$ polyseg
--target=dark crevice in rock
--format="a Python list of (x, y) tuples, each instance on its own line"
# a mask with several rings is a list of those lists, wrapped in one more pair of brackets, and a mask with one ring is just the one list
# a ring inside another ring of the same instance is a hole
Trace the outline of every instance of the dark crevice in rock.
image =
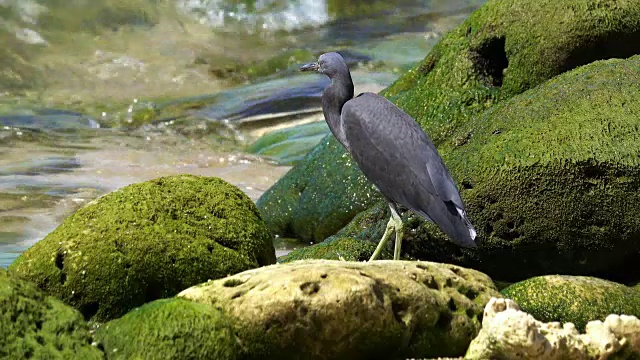
[(575, 49), (569, 54), (564, 62), (564, 66), (561, 72), (565, 72), (596, 61), (617, 58), (627, 58), (640, 53), (638, 46), (640, 42), (640, 32), (636, 31), (632, 33), (624, 32), (617, 33), (610, 32), (603, 36), (592, 38), (588, 45)]
[(509, 63), (505, 49), (505, 37), (492, 37), (485, 40), (476, 48), (472, 50), (471, 57), (474, 64), (474, 70), (488, 85), (500, 87), (503, 83), (504, 74), (504, 70), (508, 67)]
[(244, 283), (242, 280), (236, 279), (227, 279), (223, 284), (224, 287), (235, 287), (243, 284)]
[(55, 265), (58, 269), (62, 270), (64, 266), (64, 254), (62, 251), (58, 251), (55, 258)]
[(91, 302), (84, 304), (80, 305), (79, 309), (85, 318), (86, 319), (90, 319), (98, 312), (99, 308), (99, 303), (97, 302)]
[(306, 295), (312, 295), (318, 293), (320, 289), (320, 287), (319, 283), (315, 282), (306, 282), (300, 285), (300, 287), (301, 291)]

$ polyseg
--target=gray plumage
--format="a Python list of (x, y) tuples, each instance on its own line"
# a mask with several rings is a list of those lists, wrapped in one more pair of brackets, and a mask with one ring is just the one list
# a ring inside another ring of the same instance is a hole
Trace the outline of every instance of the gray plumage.
[[(454, 182), (445, 166), (434, 145), (415, 120), (387, 99), (373, 93), (362, 93), (353, 99), (353, 84), (349, 70), (339, 53), (326, 53), (319, 57), (318, 62), (302, 66), (301, 71), (317, 71), (328, 76), (333, 81), (323, 92), (322, 102), (325, 118), (333, 134), (351, 155), (369, 181), (373, 183), (386, 198), (392, 211), (392, 218), (379, 247), (388, 239), (390, 228), (394, 228), (396, 232), (396, 253), (400, 251), (401, 234), (398, 227), (403, 227), (397, 218), (393, 226), (393, 217), (397, 215), (396, 204), (401, 204), (433, 222), (458, 245), (466, 247), (475, 247), (475, 230), (467, 217), (464, 205)], [(400, 254), (394, 254), (395, 259)]]

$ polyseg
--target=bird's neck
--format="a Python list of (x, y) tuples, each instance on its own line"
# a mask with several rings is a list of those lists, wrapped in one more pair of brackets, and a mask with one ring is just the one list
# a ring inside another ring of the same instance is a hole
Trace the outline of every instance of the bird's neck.
[(343, 125), (341, 119), (341, 112), (343, 107), (346, 102), (353, 98), (354, 93), (354, 89), (350, 74), (346, 77), (336, 78), (332, 79), (331, 84), (325, 88), (322, 98), (322, 104), (324, 116), (327, 123), (334, 136), (348, 149), (348, 144), (344, 132)]

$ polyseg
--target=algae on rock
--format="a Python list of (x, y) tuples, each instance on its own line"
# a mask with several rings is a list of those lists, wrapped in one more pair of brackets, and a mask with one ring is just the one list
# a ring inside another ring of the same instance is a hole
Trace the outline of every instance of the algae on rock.
[(104, 348), (106, 359), (143, 359), (151, 360), (158, 359), (227, 360), (240, 359), (239, 355), (241, 344), (237, 341), (229, 318), (221, 311), (211, 306), (176, 298), (153, 301), (131, 311), (122, 317), (101, 325), (95, 336), (100, 345)]
[(562, 323), (557, 322), (545, 323), (537, 320), (520, 309), (517, 303), (510, 299), (496, 299), (492, 298), (485, 307), (481, 332), (471, 344), (464, 358), (471, 360), (500, 359), (531, 359), (562, 360), (623, 359), (634, 360), (640, 358), (640, 320), (634, 316), (608, 315), (604, 321), (590, 321), (586, 326), (586, 333), (581, 334), (572, 323)]
[(104, 196), (80, 209), (56, 229), (25, 252), (9, 267), (9, 271), (34, 282), (42, 289), (80, 310), (86, 318), (102, 321), (119, 317), (131, 309), (153, 300), (171, 296), (188, 287), (206, 281), (260, 266), (275, 263), (275, 254), (270, 235), (264, 225), (254, 204), (242, 191), (220, 179), (186, 175), (165, 177), (128, 186)]
[(273, 234), (286, 237), (294, 237), (309, 241), (321, 242), (348, 223), (356, 214), (365, 209), (371, 204), (380, 199), (380, 195), (368, 181), (346, 151), (333, 136), (329, 135), (297, 166), (293, 168), (260, 197), (257, 203), (266, 225)]
[(491, 280), (480, 272), (451, 265), (425, 262), (387, 261), (363, 262), (312, 260), (280, 264), (247, 271), (222, 279), (214, 280), (183, 291), (177, 296), (221, 309), (233, 319), (238, 327), (235, 332), (244, 346), (245, 358), (276, 359), (358, 359), (457, 356), (464, 354), (469, 344), (479, 331), (484, 304), (493, 296), (500, 296)]
[[(472, 131), (460, 132), (459, 127), (473, 127), (474, 117), (490, 107), (564, 72), (599, 59), (629, 56), (640, 53), (640, 2), (633, 0), (505, 0), (487, 2), (470, 16), (465, 22), (445, 36), (421, 62), (382, 93), (416, 119), (436, 145), (465, 143)], [(329, 147), (323, 142), (300, 164), (294, 168), (261, 197), (259, 207), (270, 230), (275, 233), (307, 240), (321, 241), (341, 228), (357, 213), (371, 204), (366, 197), (370, 192), (368, 182), (351, 161), (344, 161), (345, 154), (335, 140), (331, 138)], [(450, 172), (460, 185), (464, 178), (454, 169)], [(316, 187), (315, 182), (324, 177), (327, 181)], [(314, 213), (307, 209), (323, 209)]]
[(548, 275), (534, 278), (513, 284), (501, 291), (503, 295), (517, 302), (523, 310), (542, 322), (572, 322), (579, 331), (584, 331), (586, 324), (592, 320), (599, 320), (604, 321), (608, 314), (640, 316), (640, 290), (620, 284), (596, 278), (576, 276)]
[(91, 345), (92, 341), (89, 328), (82, 316), (78, 311), (64, 304), (59, 300), (47, 295), (35, 285), (23, 280), (18, 279), (8, 274), (4, 269), (0, 269), (0, 359), (69, 359), (74, 358), (89, 359), (103, 359), (104, 355), (101, 351)]
[(458, 178), (471, 220), (478, 232), (479, 248), (475, 250), (461, 249), (450, 242), (435, 225), (422, 221), (409, 222), (405, 229), (404, 256), (458, 264), (480, 270), (497, 280), (516, 281), (543, 274), (558, 273), (596, 276), (626, 282), (637, 281), (638, 275), (627, 270), (640, 260), (640, 165), (640, 55), (629, 59), (599, 61), (560, 75), (539, 86), (493, 107), (470, 123), (459, 129), (457, 134), (467, 139), (461, 144), (442, 144), (440, 151), (451, 173)]

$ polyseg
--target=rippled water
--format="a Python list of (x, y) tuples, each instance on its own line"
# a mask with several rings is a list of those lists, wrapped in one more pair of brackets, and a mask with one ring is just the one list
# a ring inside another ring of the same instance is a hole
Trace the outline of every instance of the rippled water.
[[(276, 129), (322, 120), (318, 99), (328, 80), (320, 76), (298, 74), (296, 67), (327, 50), (341, 50), (350, 63), (358, 91), (379, 91), (393, 81), (399, 74), (424, 56), (442, 34), (459, 23), (484, 1), (464, 0), (331, 1), (289, 0), (224, 1), (220, 0), (115, 0), (62, 2), (54, 0), (0, 0), (0, 66), (7, 70), (0, 73), (0, 217), (0, 266), (6, 266), (21, 252), (51, 231), (67, 216), (88, 201), (120, 187), (164, 175), (187, 173), (220, 177), (240, 187), (254, 200), (289, 169), (285, 166), (277, 166), (271, 159), (248, 154), (247, 149), (258, 137)], [(303, 151), (322, 138), (321, 127), (276, 159), (299, 159)], [(295, 130), (290, 132), (290, 143), (298, 141)], [(259, 153), (272, 156), (274, 147), (268, 148)]]

